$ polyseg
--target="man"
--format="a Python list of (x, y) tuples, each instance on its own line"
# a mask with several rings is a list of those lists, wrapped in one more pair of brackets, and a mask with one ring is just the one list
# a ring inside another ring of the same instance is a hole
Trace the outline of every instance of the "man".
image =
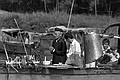
[(75, 66), (81, 66), (82, 65), (81, 56), (81, 50), (80, 43), (75, 39), (74, 39), (72, 34), (70, 33), (72, 32), (67, 32), (69, 33), (66, 33), (64, 37), (65, 37), (66, 41), (70, 43), (70, 47), (69, 47), (67, 55), (68, 59), (67, 58), (66, 64), (72, 65)]
[(52, 64), (65, 64), (67, 58), (66, 54), (67, 50), (66, 43), (63, 37), (62, 36), (63, 34), (63, 30), (59, 28), (55, 28), (55, 33), (54, 34), (56, 38), (54, 41), (53, 39), (52, 46), (49, 48), (51, 52), (52, 55), (53, 53), (53, 57)]

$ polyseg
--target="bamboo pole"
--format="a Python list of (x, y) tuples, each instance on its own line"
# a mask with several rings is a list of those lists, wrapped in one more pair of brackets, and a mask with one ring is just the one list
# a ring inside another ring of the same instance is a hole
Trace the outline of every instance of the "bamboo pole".
[(95, 14), (97, 17), (97, 1), (95, 0)]
[(44, 4), (45, 12), (47, 12), (46, 0), (44, 0)]
[(75, 0), (73, 0), (72, 3), (70, 14), (67, 27), (69, 28), (69, 26), (71, 21), (72, 13), (74, 5)]

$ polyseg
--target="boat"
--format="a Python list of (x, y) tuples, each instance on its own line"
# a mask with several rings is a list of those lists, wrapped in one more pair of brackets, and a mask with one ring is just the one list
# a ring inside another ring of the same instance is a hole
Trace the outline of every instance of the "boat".
[[(0, 46), (0, 78), (1, 76), (0, 80), (119, 80), (120, 78), (120, 65), (116, 64), (95, 64), (95, 66), (92, 66), (86, 67), (86, 63), (87, 64), (94, 62), (96, 63), (96, 60), (102, 55), (101, 50), (101, 39), (105, 37), (110, 38), (112, 37), (108, 34), (106, 34), (106, 32), (108, 28), (104, 29), (100, 28), (78, 28), (74, 29), (70, 28), (62, 28), (65, 32), (67, 31), (71, 31), (76, 39), (80, 42), (82, 47), (82, 51), (85, 53), (84, 57), (82, 57), (83, 62), (81, 67), (68, 65), (64, 64), (60, 64), (52, 65), (50, 63), (52, 56), (49, 51), (48, 47), (51, 45), (51, 41), (54, 39), (54, 35), (51, 33), (49, 32), (53, 31), (57, 27), (53, 27), (48, 29), (48, 32), (44, 33), (40, 33), (25, 31), (21, 29), (1, 29)], [(29, 43), (25, 43), (24, 36), (26, 33), (30, 36)], [(112, 39), (120, 39), (120, 37), (116, 35), (114, 35), (113, 34)], [(5, 40), (8, 38), (2, 38), (6, 36), (5, 35), (11, 39)], [(19, 41), (18, 37), (19, 38), (21, 38)], [(4, 36), (2, 36), (3, 34), (4, 32)], [(17, 39), (16, 36), (17, 35), (18, 38)], [(37, 44), (38, 42), (39, 44), (39, 45)], [(36, 44), (38, 45), (33, 45)], [(14, 54), (14, 58), (13, 56)], [(48, 61), (48, 65), (47, 63)]]

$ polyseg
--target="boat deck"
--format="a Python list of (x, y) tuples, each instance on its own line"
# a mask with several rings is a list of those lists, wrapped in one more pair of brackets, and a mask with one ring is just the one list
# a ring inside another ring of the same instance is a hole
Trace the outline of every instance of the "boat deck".
[[(103, 67), (89, 68), (80, 68), (75, 66), (63, 65), (46, 65), (42, 67), (41, 70), (37, 71), (33, 69), (18, 69), (19, 72), (17, 72), (12, 68), (10, 68), (9, 73), (10, 74), (34, 74), (49, 75), (53, 74), (66, 75), (94, 75), (109, 74), (120, 74), (120, 66), (114, 67), (109, 67), (108, 65)], [(2, 68), (1, 66), (0, 70), (0, 74), (4, 74), (8, 73), (7, 69), (6, 68)]]

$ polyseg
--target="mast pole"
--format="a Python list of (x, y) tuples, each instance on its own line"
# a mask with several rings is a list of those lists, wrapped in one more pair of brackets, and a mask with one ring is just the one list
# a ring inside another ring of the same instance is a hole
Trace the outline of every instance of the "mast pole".
[(47, 12), (46, 0), (44, 0), (44, 2), (45, 12)]
[(97, 17), (97, 1), (95, 0), (95, 14)]
[(75, 0), (73, 0), (72, 3), (70, 14), (67, 27), (68, 29), (71, 21), (72, 13), (74, 5)]

